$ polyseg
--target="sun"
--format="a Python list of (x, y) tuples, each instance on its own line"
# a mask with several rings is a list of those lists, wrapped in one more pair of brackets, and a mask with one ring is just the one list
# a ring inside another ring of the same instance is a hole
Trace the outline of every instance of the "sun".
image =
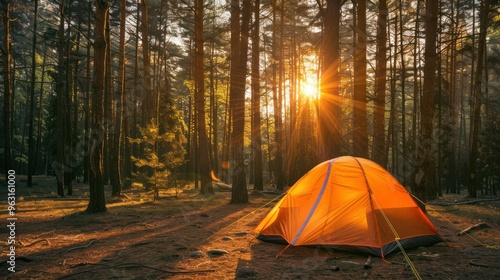
[(307, 79), (301, 83), (301, 94), (305, 97), (311, 99), (315, 99), (318, 97), (319, 91), (316, 80), (312, 79)]

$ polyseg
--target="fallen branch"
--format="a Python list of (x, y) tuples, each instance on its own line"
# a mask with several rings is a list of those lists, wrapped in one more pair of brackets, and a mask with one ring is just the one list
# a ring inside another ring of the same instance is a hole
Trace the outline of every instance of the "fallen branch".
[(134, 200), (129, 196), (125, 193), (122, 193), (123, 196), (128, 199), (133, 203), (135, 204), (140, 203)]
[(439, 256), (439, 254), (430, 254), (425, 252), (419, 255), (420, 256), (430, 258), (438, 258)]
[(404, 266), (407, 268), (408, 266), (408, 264), (404, 262), (394, 261), (390, 261), (391, 264), (403, 265)]
[(341, 263), (348, 264), (356, 265), (360, 265), (360, 263), (353, 261), (341, 261)]
[(24, 242), (20, 241), (19, 242), (20, 245), (24, 247), (29, 247), (38, 243), (46, 241), (44, 242), (46, 242), (49, 247), (50, 245), (50, 243), (48, 239), (41, 239), (37, 240), (28, 244), (24, 244)]
[(469, 264), (474, 266), (485, 267), (489, 267), (489, 265), (482, 263), (481, 263), (474, 261), (470, 260), (472, 261), (469, 261)]
[(363, 264), (364, 269), (370, 269), (372, 268), (371, 264), (372, 260), (371, 256), (368, 256), (368, 258), (364, 265)]
[(54, 232), (55, 232), (55, 230), (51, 230), (51, 231), (46, 232), (39, 235), (34, 238), (40, 238), (41, 236), (48, 235)]
[(86, 245), (80, 246), (71, 248), (66, 251), (66, 252), (70, 252), (76, 250), (83, 249), (88, 247), (94, 243), (97, 242), (97, 239), (93, 239)]
[(493, 199), (484, 199), (474, 200), (462, 201), (451, 203), (440, 203), (438, 202), (428, 203), (429, 205), (446, 206), (458, 205), (471, 204), (479, 203), (481, 202), (496, 201), (500, 200), (500, 198), (495, 198)]
[(460, 236), (466, 234), (475, 229), (481, 229), (489, 227), (486, 223), (482, 222), (477, 224), (476, 224), (469, 227), (463, 230), (456, 235)]

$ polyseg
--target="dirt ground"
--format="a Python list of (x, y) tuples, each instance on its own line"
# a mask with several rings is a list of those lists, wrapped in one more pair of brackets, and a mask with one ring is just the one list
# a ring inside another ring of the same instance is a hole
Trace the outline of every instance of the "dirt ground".
[[(427, 208), (430, 219), (446, 242), (437, 244), (431, 247), (407, 250), (415, 272), (408, 266), (403, 253), (394, 253), (386, 257), (387, 263), (376, 257), (372, 258), (371, 268), (365, 269), (363, 264), (367, 261), (367, 255), (310, 247), (290, 247), (285, 250), (285, 246), (260, 242), (251, 231), (269, 210), (278, 196), (274, 194), (250, 195), (250, 203), (239, 205), (229, 204), (230, 192), (218, 192), (211, 197), (198, 196), (197, 190), (187, 187), (179, 190), (178, 198), (174, 198), (174, 192), (162, 193), (160, 200), (152, 201), (152, 194), (137, 188), (125, 192), (126, 196), (119, 199), (109, 199), (107, 213), (92, 215), (82, 214), (88, 202), (88, 185), (74, 184), (74, 196), (63, 198), (56, 198), (54, 179), (50, 177), (35, 177), (35, 187), (26, 188), (21, 176), (17, 181), (16, 222), (15, 235), (16, 253), (15, 274), (8, 271), (7, 255), (9, 251), (6, 226), (1, 226), (2, 245), (0, 279), (233, 279), (237, 278), (266, 279), (418, 279), (417, 274), (423, 279), (500, 279), (500, 200), (492, 200), (474, 204), (442, 205), (468, 200), (464, 195), (446, 195)], [(4, 182), (0, 192), (1, 219), (7, 226), (7, 189)], [(470, 235), (457, 236), (461, 230), (483, 221), (488, 227), (472, 231)], [(207, 253), (217, 248), (214, 254)]]

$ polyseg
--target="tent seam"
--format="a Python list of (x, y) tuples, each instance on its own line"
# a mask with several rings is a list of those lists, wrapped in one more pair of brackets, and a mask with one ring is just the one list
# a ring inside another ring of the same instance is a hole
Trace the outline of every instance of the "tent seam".
[[(381, 245), (380, 248), (381, 256), (384, 257), (383, 244), (383, 243), (380, 232), (380, 224), (376, 215), (373, 203), (374, 203), (374, 199), (372, 196), (372, 190), (368, 181), (364, 168), (356, 157), (353, 157), (358, 164), (362, 172), (364, 178), (368, 193), (369, 201), (370, 199), (370, 204), (373, 215), (373, 217), (377, 226), (375, 228), (378, 240)], [(379, 204), (375, 202), (377, 205)]]
[(290, 244), (294, 245), (311, 218), (317, 207), (317, 206), (323, 195), (330, 176), (331, 169), (333, 162), (334, 161), (330, 161), (328, 167), (324, 182), (323, 183), (321, 190), (306, 219)]

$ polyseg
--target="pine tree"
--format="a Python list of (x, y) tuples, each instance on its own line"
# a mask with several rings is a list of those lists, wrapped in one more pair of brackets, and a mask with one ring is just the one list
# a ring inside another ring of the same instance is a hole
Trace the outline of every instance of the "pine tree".
[[(134, 139), (128, 138), (131, 143), (141, 144), (144, 148), (143, 152), (143, 156), (138, 158), (133, 156), (130, 158), (140, 170), (135, 175), (148, 191), (151, 187), (154, 191), (154, 199), (156, 200), (159, 196), (159, 190), (161, 186), (166, 186), (168, 182), (173, 170), (184, 163), (184, 157), (186, 152), (183, 146), (185, 139), (179, 127), (175, 125), (165, 132), (161, 133), (159, 125), (157, 125), (154, 120), (145, 127), (139, 127), (141, 138)], [(147, 174), (152, 174), (151, 176)]]

